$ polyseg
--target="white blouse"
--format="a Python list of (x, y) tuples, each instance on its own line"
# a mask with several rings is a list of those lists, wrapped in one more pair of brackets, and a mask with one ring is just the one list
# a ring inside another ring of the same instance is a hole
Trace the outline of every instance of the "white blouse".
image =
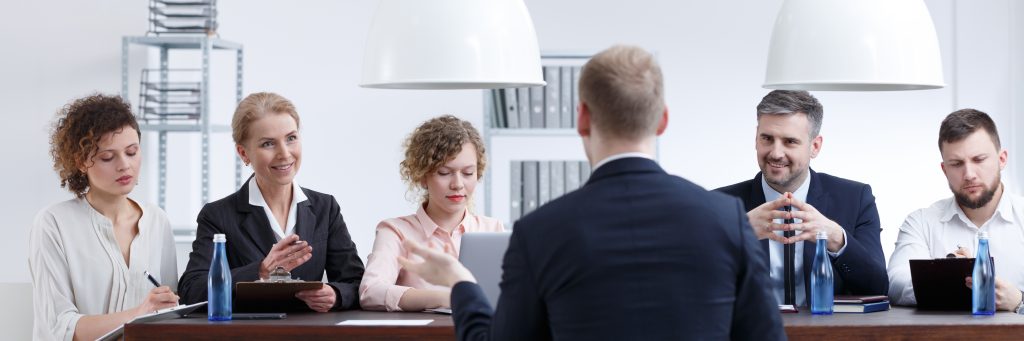
[(30, 233), (30, 246), (29, 265), (33, 281), (34, 321), (33, 340), (72, 340), (78, 320), (85, 315), (109, 314), (137, 307), (154, 287), (146, 278), (144, 271), (148, 271), (162, 284), (177, 290), (177, 270), (174, 243), (169, 221), (165, 213), (157, 205), (139, 205), (143, 213), (138, 223), (139, 232), (130, 245), (130, 264), (126, 264), (115, 239), (111, 221), (98, 212), (83, 198), (61, 202), (44, 209), (37, 215)]

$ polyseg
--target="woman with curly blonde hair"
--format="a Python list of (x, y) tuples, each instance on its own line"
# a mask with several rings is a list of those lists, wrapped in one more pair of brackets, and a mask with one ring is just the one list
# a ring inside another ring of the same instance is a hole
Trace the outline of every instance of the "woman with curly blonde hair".
[[(172, 234), (166, 214), (159, 207), (140, 203), (128, 196), (137, 184), (142, 159), (139, 127), (127, 103), (117, 96), (94, 95), (73, 101), (61, 110), (51, 137), (50, 151), (61, 185), (73, 193), (75, 198), (49, 206), (38, 213), (31, 231), (29, 264), (33, 282), (34, 320), (33, 340), (93, 340), (140, 315), (177, 305), (179, 297), (170, 289), (177, 284), (177, 267)], [(155, 288), (147, 279), (148, 271), (166, 286)]]
[(450, 306), (450, 288), (430, 284), (419, 277), (402, 269), (397, 260), (399, 256), (410, 257), (402, 245), (403, 240), (411, 239), (423, 245), (429, 245), (457, 257), (462, 235), (468, 232), (495, 232), (504, 230), (502, 223), (496, 219), (473, 214), (469, 203), (486, 166), (485, 148), (479, 133), (470, 123), (450, 115), (445, 115), (425, 121), (405, 140), (405, 159), (400, 164), (401, 177), (418, 196), (419, 206), (415, 214), (381, 221), (376, 228), (376, 238), (360, 288), (360, 300), (362, 308), (368, 310), (413, 311)]

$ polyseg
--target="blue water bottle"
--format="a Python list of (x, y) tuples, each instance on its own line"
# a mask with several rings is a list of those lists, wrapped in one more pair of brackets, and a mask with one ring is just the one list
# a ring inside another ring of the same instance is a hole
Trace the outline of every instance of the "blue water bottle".
[(811, 313), (817, 315), (829, 315), (833, 313), (833, 297), (834, 291), (833, 287), (834, 283), (831, 262), (827, 253), (827, 232), (823, 231), (818, 231), (816, 237), (817, 241), (816, 244), (812, 270), (810, 277), (811, 289)]
[(977, 233), (978, 243), (977, 252), (974, 265), (972, 277), (972, 311), (973, 315), (992, 315), (996, 312), (995, 297), (995, 271), (989, 250), (989, 240), (987, 232), (981, 231)]
[(208, 320), (213, 321), (227, 321), (231, 320), (232, 312), (232, 283), (231, 274), (226, 255), (226, 236), (223, 234), (215, 234), (213, 238), (214, 245), (213, 256), (210, 265), (208, 279)]

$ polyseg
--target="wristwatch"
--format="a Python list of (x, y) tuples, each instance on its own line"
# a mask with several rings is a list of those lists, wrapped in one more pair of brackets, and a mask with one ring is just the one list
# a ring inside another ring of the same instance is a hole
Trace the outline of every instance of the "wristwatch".
[(1022, 298), (1021, 303), (1018, 304), (1014, 311), (1018, 314), (1024, 314), (1024, 290), (1021, 290)]

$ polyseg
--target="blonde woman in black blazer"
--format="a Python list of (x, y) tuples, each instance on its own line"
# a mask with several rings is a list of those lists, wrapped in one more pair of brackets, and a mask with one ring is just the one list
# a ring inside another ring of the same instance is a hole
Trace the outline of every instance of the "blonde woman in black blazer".
[[(292, 277), (308, 281), (321, 281), (326, 270), (328, 282), (319, 289), (300, 292), (297, 296), (309, 309), (320, 312), (359, 308), (359, 300), (357, 294), (364, 268), (349, 234), (338, 204), (333, 196), (300, 187), (294, 180), (301, 163), (301, 141), (299, 131), (299, 118), (292, 103), (280, 95), (269, 93), (255, 93), (240, 102), (232, 120), (233, 136), (238, 154), (246, 164), (252, 166), (254, 174), (237, 192), (204, 206), (197, 218), (198, 230), (187, 267), (179, 282), (179, 294), (185, 304), (207, 300), (207, 281), (213, 246), (213, 234), (225, 234), (228, 263), (235, 283), (268, 278), (270, 272), (280, 266), (291, 272)], [(252, 309), (282, 309), (276, 307), (248, 307)]]

